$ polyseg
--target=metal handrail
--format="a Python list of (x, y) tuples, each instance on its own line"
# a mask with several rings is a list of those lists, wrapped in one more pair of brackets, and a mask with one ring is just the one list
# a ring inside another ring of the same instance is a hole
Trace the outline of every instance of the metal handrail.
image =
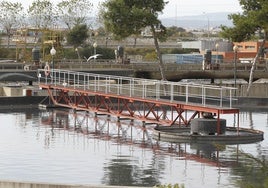
[(129, 77), (99, 74), (80, 72), (58, 69), (49, 70), (49, 74), (43, 69), (38, 69), (38, 82), (50, 85), (61, 86), (68, 88), (83, 90), (88, 90), (94, 92), (101, 92), (119, 95), (124, 95), (130, 97), (134, 97), (146, 99), (146, 98), (156, 100), (164, 100), (172, 103), (183, 102), (187, 104), (192, 103), (196, 103), (203, 106), (214, 105), (221, 107), (227, 107), (232, 108), (233, 101), (236, 100), (234, 95), (236, 88), (232, 87), (217, 86), (213, 85), (208, 85), (189, 83), (173, 82), (169, 81), (146, 79)]

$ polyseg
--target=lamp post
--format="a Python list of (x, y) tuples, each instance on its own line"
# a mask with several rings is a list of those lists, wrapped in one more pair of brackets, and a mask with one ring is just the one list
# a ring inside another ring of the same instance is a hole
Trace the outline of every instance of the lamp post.
[[(94, 55), (96, 55), (97, 42), (94, 42), (93, 45), (94, 51)], [(97, 58), (94, 58), (94, 62), (95, 64), (95, 59)]]
[(81, 64), (82, 62), (80, 56), (79, 49), (77, 48), (75, 48), (76, 54), (77, 52), (78, 60)]
[(218, 52), (219, 44), (217, 42), (215, 46), (216, 50), (216, 64), (218, 64)]
[(210, 21), (209, 16), (205, 13), (207, 12), (203, 12), (204, 16), (205, 15), (207, 19), (207, 35), (209, 43), (208, 47), (209, 45), (209, 50), (211, 46), (210, 43)]
[(53, 76), (54, 68), (54, 56), (56, 55), (56, 51), (54, 47), (53, 45), (50, 51), (50, 53), (52, 57), (52, 79), (54, 75)]
[(53, 45), (50, 51), (50, 53), (52, 57), (52, 69), (54, 69), (54, 56), (56, 55), (56, 51)]
[(208, 27), (207, 25), (208, 34), (208, 38), (210, 41), (210, 21), (208, 16), (206, 14), (207, 18), (207, 23)]
[[(238, 47), (236, 44), (233, 48), (234, 54), (234, 87), (236, 88), (236, 78), (237, 74), (236, 76), (237, 70), (237, 57)], [(235, 91), (235, 97), (236, 95), (236, 90)]]

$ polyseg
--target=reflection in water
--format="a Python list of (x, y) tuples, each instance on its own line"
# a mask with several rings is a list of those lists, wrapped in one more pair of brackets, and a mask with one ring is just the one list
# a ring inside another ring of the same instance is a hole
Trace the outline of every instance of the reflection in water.
[[(32, 125), (31, 129), (35, 129), (35, 140), (43, 140), (43, 146), (46, 151), (54, 150), (55, 144), (63, 142), (66, 144), (73, 142), (73, 150), (62, 144), (65, 150), (69, 149), (71, 153), (77, 152), (83, 156), (85, 151), (96, 153), (96, 157), (92, 154), (89, 159), (85, 159), (85, 163), (78, 161), (68, 161), (68, 163), (80, 164), (77, 174), (77, 176), (69, 176), (63, 181), (72, 182), (71, 177), (79, 177), (78, 183), (113, 185), (138, 186), (153, 186), (157, 184), (174, 183), (185, 184), (186, 187), (244, 187), (244, 185), (264, 185), (267, 180), (267, 151), (262, 142), (248, 145), (221, 145), (214, 143), (203, 144), (193, 143), (169, 143), (159, 142), (151, 139), (151, 133), (154, 125), (148, 125), (144, 126), (141, 122), (125, 119), (119, 119), (115, 117), (85, 112), (77, 112), (62, 110), (50, 110), (52, 111), (29, 112), (23, 117), (22, 112), (17, 115), (17, 121), (24, 132), (29, 131), (28, 126)], [(243, 113), (241, 120), (247, 120), (248, 126), (257, 129), (263, 130), (255, 123), (254, 114), (250, 113)], [(83, 174), (83, 169), (81, 165), (85, 166), (90, 165)], [(83, 148), (82, 150), (77, 149), (82, 142)], [(55, 166), (62, 161), (55, 161)], [(90, 168), (94, 168), (90, 172), (86, 171)], [(97, 171), (100, 164), (101, 172)], [(64, 172), (60, 171), (63, 177)], [(267, 128), (267, 124), (263, 127)], [(101, 151), (97, 152), (97, 148)], [(55, 179), (55, 182), (60, 181)]]
[[(267, 148), (263, 147), (262, 142), (261, 142), (254, 144), (256, 149), (256, 156), (246, 152), (242, 149), (239, 150), (239, 165), (232, 169), (233, 174), (241, 177), (241, 179), (237, 180), (237, 184), (241, 187), (268, 187), (268, 157)], [(243, 114), (242, 112), (242, 117), (248, 119), (248, 126), (253, 129), (256, 129), (260, 125), (262, 132), (263, 130), (266, 136), (268, 131), (263, 129), (267, 128), (268, 122), (266, 121), (262, 122), (258, 125), (260, 122), (254, 121), (254, 112), (244, 112)], [(263, 114), (264, 117), (268, 117), (267, 114)], [(259, 117), (255, 117), (256, 119), (261, 118)]]
[[(197, 151), (193, 153), (187, 153), (187, 144), (185, 143), (178, 144), (153, 142), (150, 137), (151, 126), (145, 127), (138, 123), (131, 120), (121, 120), (105, 115), (101, 115), (97, 116), (97, 114), (81, 112), (72, 113), (61, 111), (53, 110), (47, 114), (46, 118), (43, 118), (43, 123), (51, 126), (52, 130), (56, 128), (60, 128), (71, 131), (74, 131), (85, 135), (90, 134), (99, 139), (111, 140), (119, 144), (135, 145), (139, 147), (153, 149), (157, 155), (152, 155), (148, 163), (150, 163), (145, 166), (139, 164), (140, 159), (136, 158), (133, 159), (131, 156), (119, 154), (115, 156), (109, 161), (104, 164), (104, 176), (102, 179), (102, 184), (111, 185), (138, 186), (153, 186), (161, 183), (161, 173), (165, 170), (166, 166), (163, 159), (165, 155), (177, 156), (184, 160), (191, 160), (217, 167), (225, 167), (235, 164), (230, 162), (229, 164), (219, 160), (219, 152), (225, 150), (225, 145), (207, 144), (202, 144), (194, 143), (190, 144), (190, 149)], [(94, 127), (89, 126), (94, 124)]]
[[(96, 138), (103, 140), (111, 140), (119, 144), (136, 145), (143, 148), (151, 148), (153, 145), (150, 137), (148, 137), (148, 128), (138, 124), (134, 124), (134, 120), (112, 118), (111, 116), (103, 115), (98, 115), (93, 113), (83, 112), (75, 112), (70, 113), (65, 111), (54, 110), (49, 112), (45, 112), (42, 116), (42, 124), (49, 125), (51, 128), (51, 133), (45, 139), (45, 147), (49, 147), (50, 140), (53, 139), (55, 129), (62, 129), (79, 133), (85, 135), (92, 135)], [(165, 166), (161, 161), (155, 164), (155, 160), (154, 156), (150, 161), (154, 164), (149, 164), (147, 169), (146, 167), (140, 168), (138, 158), (134, 159), (131, 156), (118, 154), (120, 155), (114, 157), (104, 165), (104, 176), (102, 179), (102, 184), (111, 185), (138, 186), (153, 186), (160, 183), (159, 180), (159, 174)]]
[(257, 158), (253, 156), (246, 153), (241, 152), (240, 157), (241, 155), (241, 160), (243, 160), (238, 167), (233, 169), (233, 174), (242, 177), (240, 181), (236, 182), (241, 186), (239, 187), (268, 187), (268, 168), (267, 157), (265, 158)]
[(143, 168), (141, 169), (137, 164), (139, 163), (139, 159), (134, 160), (130, 160), (127, 156), (116, 156), (116, 158), (112, 159), (106, 166), (104, 169), (105, 174), (102, 181), (103, 184), (111, 185), (130, 186), (152, 186), (160, 183), (159, 179), (160, 171), (164, 169), (164, 164), (157, 164), (154, 157), (151, 161), (154, 164), (149, 164), (148, 168)]

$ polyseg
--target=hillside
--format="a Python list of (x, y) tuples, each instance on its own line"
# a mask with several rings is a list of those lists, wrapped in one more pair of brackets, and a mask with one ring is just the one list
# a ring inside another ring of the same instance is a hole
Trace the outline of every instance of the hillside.
[(190, 29), (207, 29), (209, 24), (210, 29), (211, 28), (216, 28), (222, 25), (231, 26), (232, 26), (232, 21), (228, 19), (228, 15), (232, 13), (230, 12), (216, 12), (218, 13), (213, 13), (198, 15), (190, 16), (186, 16), (180, 17), (160, 18), (164, 26), (165, 25), (167, 27), (175, 26)]

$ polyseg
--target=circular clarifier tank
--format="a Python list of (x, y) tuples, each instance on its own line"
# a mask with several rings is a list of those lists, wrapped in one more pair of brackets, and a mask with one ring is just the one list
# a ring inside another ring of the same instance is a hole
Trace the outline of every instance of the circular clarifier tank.
[[(228, 127), (222, 128), (222, 134), (212, 134), (211, 131), (216, 132), (214, 122), (213, 124), (214, 128), (209, 129), (208, 127), (197, 128), (185, 127), (186, 126), (179, 127), (178, 125), (174, 126), (158, 126), (154, 128), (153, 134), (153, 138), (160, 141), (179, 143), (192, 142), (206, 143), (210, 142), (226, 144), (241, 144), (258, 142), (263, 140), (263, 132), (258, 130), (248, 129), (244, 128)], [(222, 119), (223, 124), (224, 126), (224, 122)], [(201, 121), (196, 121), (199, 123)], [(197, 126), (196, 124), (193, 126)], [(194, 131), (197, 130), (197, 132)], [(205, 133), (206, 134), (200, 134)]]

